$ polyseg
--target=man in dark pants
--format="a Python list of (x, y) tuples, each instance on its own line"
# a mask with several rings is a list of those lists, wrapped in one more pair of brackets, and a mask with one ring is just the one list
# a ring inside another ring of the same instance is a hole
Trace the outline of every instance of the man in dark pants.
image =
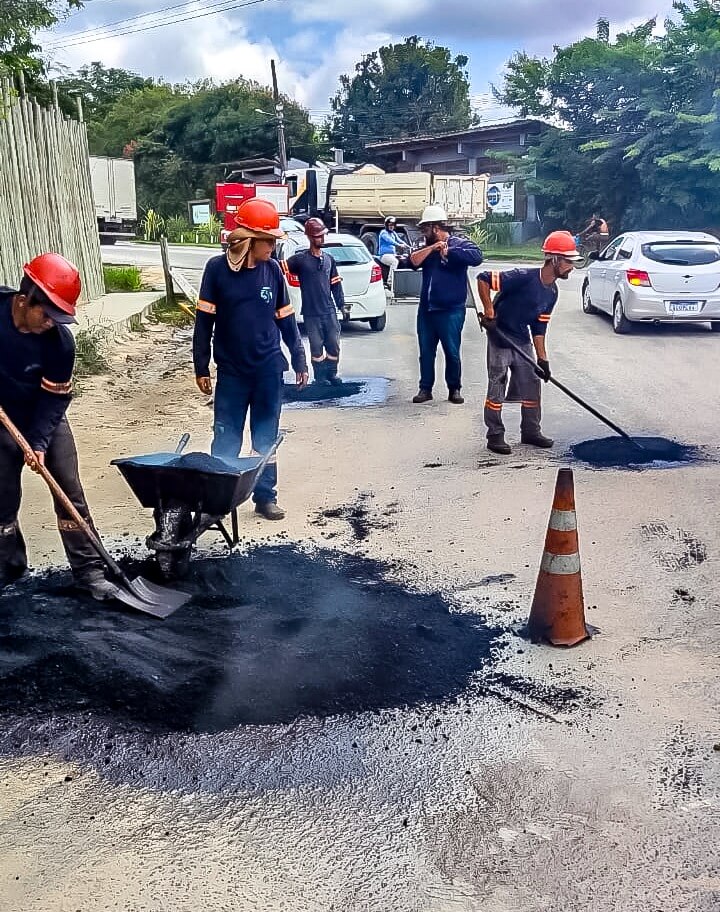
[(482, 264), (482, 252), (472, 241), (451, 235), (447, 222), (447, 215), (441, 206), (430, 205), (424, 210), (419, 226), (425, 238), (425, 246), (410, 255), (409, 260), (413, 268), (421, 268), (423, 272), (421, 294), (417, 317), (417, 330), (420, 354), (420, 374), (419, 391), (413, 399), (413, 403), (424, 403), (433, 399), (432, 391), (435, 379), (435, 362), (438, 343), (442, 346), (446, 361), (445, 377), (449, 392), (448, 398), (451, 403), (462, 404), (464, 400), (461, 394), (461, 339), (466, 313), (468, 267)]
[[(481, 322), (488, 332), (487, 356), (488, 376), (488, 389), (484, 412), (488, 450), (507, 456), (512, 450), (505, 440), (502, 408), (507, 396), (508, 376), (521, 401), (521, 442), (543, 448), (552, 448), (554, 441), (541, 433), (541, 380), (548, 381), (551, 375), (545, 344), (546, 331), (558, 297), (557, 279), (566, 280), (579, 260), (573, 236), (565, 230), (549, 234), (543, 246), (546, 258), (543, 267), (538, 269), (516, 269), (503, 272), (481, 272), (478, 276), (478, 287), (484, 313)], [(505, 343), (496, 330), (531, 357), (535, 357), (538, 364), (535, 368)], [(491, 292), (497, 292), (494, 301)]]
[(285, 264), (286, 271), (298, 277), (302, 299), (302, 315), (309, 342), (315, 383), (338, 385), (343, 381), (337, 376), (339, 363), (341, 331), (337, 312), (344, 313), (345, 303), (341, 278), (338, 273), (334, 257), (321, 248), (328, 230), (320, 218), (309, 218), (305, 225), (305, 233), (310, 243), (309, 249), (301, 251), (290, 257)]
[[(81, 514), (92, 524), (79, 476), (77, 453), (71, 429), (65, 416), (71, 397), (75, 350), (74, 339), (66, 324), (75, 323), (76, 304), (81, 286), (79, 273), (73, 265), (57, 254), (47, 252), (25, 265), (19, 291), (0, 287), (0, 404), (36, 453), (31, 468), (44, 463)], [(0, 587), (19, 579), (27, 568), (26, 547), (18, 522), (21, 499), (21, 476), (24, 460), (22, 452), (5, 428), (0, 426)], [(112, 598), (117, 588), (105, 578), (103, 564), (83, 533), (56, 500), (55, 509), (60, 536), (77, 585), (99, 600)]]
[[(281, 338), (289, 349), (298, 387), (305, 387), (308, 379), (305, 354), (292, 307), (288, 302), (283, 274), (277, 262), (271, 259), (276, 239), (284, 236), (275, 206), (261, 199), (250, 199), (239, 207), (236, 218), (239, 227), (229, 234), (227, 253), (207, 262), (201, 285), (193, 342), (193, 357), (198, 388), (206, 395), (213, 393), (209, 368), (212, 342), (214, 360), (217, 365), (217, 386), (214, 405), (214, 438), (211, 451), (217, 457), (237, 457), (241, 449), (248, 409), (253, 452), (267, 454), (277, 439), (283, 394), (283, 372), (289, 367), (281, 349)], [(277, 464), (273, 456), (262, 473), (254, 492), (255, 511), (267, 519), (280, 521), (286, 514), (277, 504)]]

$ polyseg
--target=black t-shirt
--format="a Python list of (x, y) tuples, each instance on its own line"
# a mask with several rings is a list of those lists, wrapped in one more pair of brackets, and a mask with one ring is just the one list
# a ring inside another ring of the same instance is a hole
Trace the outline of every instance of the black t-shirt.
[(66, 412), (71, 396), (75, 351), (74, 337), (66, 325), (56, 325), (48, 331), (38, 334), (20, 332), (15, 326), (12, 315), (12, 302), (17, 291), (0, 286), (0, 404), (28, 440), (34, 450), (45, 451), (58, 424)]
[(523, 345), (530, 342), (530, 336), (545, 335), (550, 318), (558, 297), (557, 283), (547, 286), (541, 281), (541, 269), (516, 269), (505, 271), (488, 271), (479, 273), (478, 278), (488, 284), (497, 294), (494, 300), (494, 308), (498, 327), (509, 339), (517, 344)]
[(287, 261), (287, 270), (299, 278), (302, 301), (302, 313), (304, 317), (320, 316), (329, 313), (333, 313), (338, 309), (342, 309), (344, 302), (342, 291), (342, 280), (338, 273), (335, 259), (328, 253), (324, 251), (317, 257), (308, 250), (304, 250), (290, 257)]
[(244, 375), (283, 372), (288, 366), (280, 345), (281, 335), (291, 354), (293, 369), (299, 372), (307, 370), (304, 351), (292, 306), (288, 303), (284, 279), (278, 263), (272, 260), (258, 263), (254, 268), (244, 268), (237, 272), (230, 269), (225, 254), (212, 258), (206, 265), (200, 289), (193, 344), (193, 353), (196, 376), (209, 376), (210, 348), (212, 339), (214, 359), (219, 369), (230, 373)]

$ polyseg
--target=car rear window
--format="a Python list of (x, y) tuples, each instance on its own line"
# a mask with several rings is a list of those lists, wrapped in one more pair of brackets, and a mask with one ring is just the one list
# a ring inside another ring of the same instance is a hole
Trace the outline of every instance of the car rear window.
[(364, 245), (344, 245), (331, 243), (324, 245), (323, 249), (327, 250), (333, 257), (338, 265), (359, 265), (371, 262), (372, 258)]
[(645, 257), (653, 261), (668, 265), (695, 266), (711, 264), (720, 261), (720, 244), (714, 244), (710, 242), (650, 242), (642, 245), (642, 252)]

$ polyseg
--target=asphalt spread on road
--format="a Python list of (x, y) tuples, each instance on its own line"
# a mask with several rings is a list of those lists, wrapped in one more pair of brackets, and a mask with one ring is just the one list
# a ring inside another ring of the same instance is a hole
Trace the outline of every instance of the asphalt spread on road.
[(614, 436), (581, 442), (571, 447), (571, 453), (576, 459), (601, 468), (627, 468), (650, 467), (654, 464), (675, 464), (701, 461), (702, 455), (698, 448), (661, 437), (632, 437), (637, 445), (619, 436)]

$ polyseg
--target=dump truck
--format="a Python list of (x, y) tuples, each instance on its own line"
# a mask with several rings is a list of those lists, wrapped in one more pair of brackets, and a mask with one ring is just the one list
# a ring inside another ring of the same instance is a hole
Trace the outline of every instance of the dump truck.
[(91, 182), (100, 239), (101, 244), (113, 244), (119, 239), (132, 239), (136, 237), (137, 223), (137, 211), (134, 164), (131, 160), (97, 156), (90, 156)]
[(398, 227), (412, 240), (417, 232), (417, 223), (424, 208), (431, 204), (441, 205), (447, 212), (449, 222), (454, 226), (462, 228), (483, 220), (487, 213), (487, 197), (488, 175), (436, 175), (425, 172), (387, 173), (374, 168), (358, 170), (350, 174), (333, 174), (329, 182), (325, 218), (334, 221), (340, 231), (348, 232), (360, 237), (373, 255), (377, 253), (379, 232), (383, 229), (385, 217), (392, 215), (397, 219)]

